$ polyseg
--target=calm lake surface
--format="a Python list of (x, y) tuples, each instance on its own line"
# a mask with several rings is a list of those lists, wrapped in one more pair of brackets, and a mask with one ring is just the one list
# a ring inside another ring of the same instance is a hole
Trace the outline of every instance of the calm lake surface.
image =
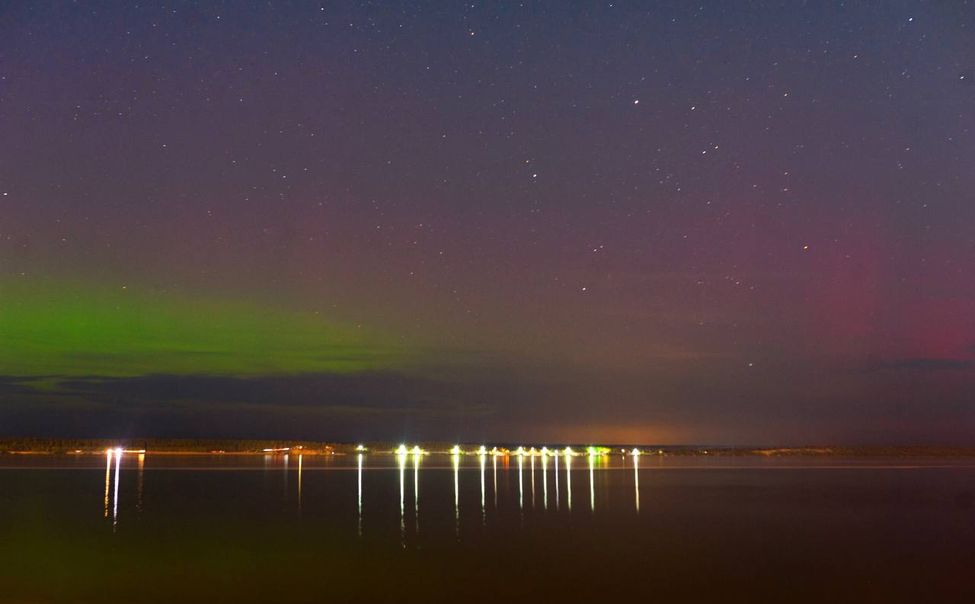
[(563, 459), (519, 458), (428, 455), (418, 462), (389, 455), (339, 456), (139, 456), (126, 454), (118, 466), (104, 456), (0, 456), (0, 602), (355, 602), (674, 600), (679, 601), (975, 601), (975, 460), (672, 458), (616, 456), (605, 458), (574, 457), (568, 472)]

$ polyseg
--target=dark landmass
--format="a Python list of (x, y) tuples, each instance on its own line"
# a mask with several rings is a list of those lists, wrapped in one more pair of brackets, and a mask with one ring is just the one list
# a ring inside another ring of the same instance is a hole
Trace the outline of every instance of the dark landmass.
[[(128, 450), (142, 450), (155, 454), (257, 454), (295, 452), (311, 455), (339, 455), (354, 454), (360, 446), (373, 453), (392, 453), (399, 444), (386, 442), (360, 444), (296, 440), (179, 439), (56, 439), (25, 437), (0, 439), (0, 454), (103, 454), (107, 449), (119, 447)], [(599, 447), (602, 453), (616, 453), (637, 448), (645, 455), (684, 456), (802, 456), (827, 457), (975, 457), (975, 447), (917, 446), (886, 446), (856, 447), (834, 446), (761, 447), (654, 446), (629, 444)], [(435, 453), (448, 453), (452, 445), (444, 443), (425, 443), (420, 445), (424, 451)], [(465, 453), (474, 453), (479, 445), (468, 444), (460, 446)], [(515, 451), (516, 445), (497, 446), (501, 452)], [(585, 453), (586, 445), (571, 445), (579, 453)], [(560, 448), (565, 445), (551, 445)]]

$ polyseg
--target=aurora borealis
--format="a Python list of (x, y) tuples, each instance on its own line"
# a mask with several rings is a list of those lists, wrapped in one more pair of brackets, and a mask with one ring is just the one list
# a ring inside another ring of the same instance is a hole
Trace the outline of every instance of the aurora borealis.
[(540, 440), (752, 444), (965, 442), (975, 425), (975, 8), (971, 3), (635, 2), (446, 3), (156, 2), (6, 3), (0, 7), (0, 435), (149, 436)]

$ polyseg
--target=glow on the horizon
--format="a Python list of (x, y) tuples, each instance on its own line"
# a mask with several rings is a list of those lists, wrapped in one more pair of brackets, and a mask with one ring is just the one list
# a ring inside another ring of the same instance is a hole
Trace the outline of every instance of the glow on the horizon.
[(548, 455), (549, 455), (549, 450), (546, 448), (548, 447), (543, 446), (541, 449), (541, 455), (544, 457)]
[(477, 451), (478, 455), (482, 456), (486, 455), (487, 451), (486, 447), (482, 444)]
[(571, 447), (567, 446), (564, 449), (564, 455), (568, 457), (570, 457), (576, 454), (572, 449)]
[(415, 445), (412, 449), (412, 455), (416, 456), (420, 456), (424, 454), (425, 452), (417, 445)]
[(396, 450), (396, 454), (404, 456), (407, 455), (407, 448), (405, 444), (400, 444), (398, 448)]
[(368, 449), (362, 444), (358, 444), (355, 448), (356, 451), (360, 453), (364, 452)]
[(637, 448), (633, 448), (631, 452), (631, 455), (635, 457), (641, 455), (641, 451)]
[(525, 455), (525, 450), (523, 446), (518, 446), (515, 452), (517, 456), (521, 457)]
[(461, 449), (459, 445), (454, 445), (451, 449), (450, 451), (451, 455), (460, 455), (461, 453)]

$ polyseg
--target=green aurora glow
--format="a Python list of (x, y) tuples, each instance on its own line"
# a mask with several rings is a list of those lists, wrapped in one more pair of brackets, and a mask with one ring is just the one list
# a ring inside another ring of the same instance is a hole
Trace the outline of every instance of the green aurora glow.
[(234, 301), (190, 299), (170, 294), (152, 295), (130, 289), (83, 286), (53, 282), (28, 285), (0, 282), (0, 374), (18, 376), (91, 376), (122, 377), (152, 374), (201, 374), (242, 376), (310, 372), (350, 372), (380, 369), (392, 365), (401, 351), (354, 326), (336, 326), (312, 313), (292, 312)]

